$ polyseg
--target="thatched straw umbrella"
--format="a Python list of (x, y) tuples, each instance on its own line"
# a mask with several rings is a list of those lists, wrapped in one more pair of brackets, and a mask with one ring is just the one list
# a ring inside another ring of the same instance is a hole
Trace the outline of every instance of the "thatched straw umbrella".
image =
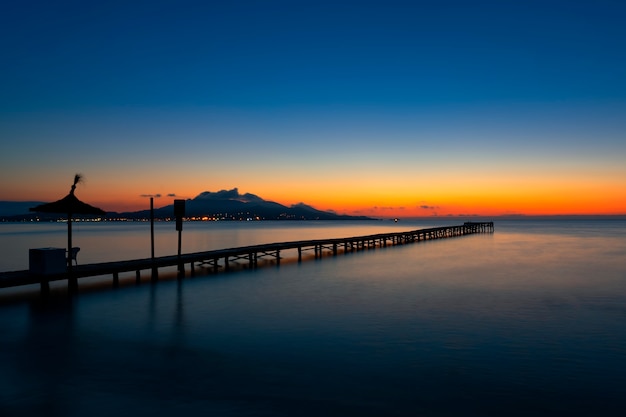
[(39, 212), (67, 214), (68, 236), (67, 259), (69, 288), (74, 290), (77, 286), (76, 280), (72, 275), (72, 261), (71, 257), (72, 249), (72, 216), (76, 214), (100, 215), (104, 215), (107, 213), (99, 208), (92, 206), (81, 201), (74, 195), (77, 184), (81, 182), (83, 178), (81, 174), (76, 174), (74, 178), (74, 182), (68, 195), (57, 201), (40, 205), (30, 209), (30, 211)]

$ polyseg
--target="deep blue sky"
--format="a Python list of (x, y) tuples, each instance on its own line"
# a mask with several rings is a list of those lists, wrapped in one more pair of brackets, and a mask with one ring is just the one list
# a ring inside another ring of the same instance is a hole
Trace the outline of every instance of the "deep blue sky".
[[(510, 174), (514, 185), (540, 171), (555, 186), (579, 167), (597, 174), (600, 188), (613, 187), (623, 174), (618, 160), (625, 156), (626, 64), (626, 5), (618, 1), (427, 1), (262, 1), (176, 2), (154, 1), (58, 2), (36, 1), (6, 3), (0, 16), (0, 132), (3, 148), (0, 199), (35, 198), (40, 191), (31, 185), (40, 176), (59, 181), (80, 170), (99, 187), (110, 189), (126, 177), (138, 181), (116, 204), (139, 194), (184, 189), (189, 198), (202, 191), (236, 187), (274, 199), (301, 201), (330, 189), (346, 171), (354, 173), (330, 195), (340, 196), (342, 188), (355, 188), (354, 199), (373, 206), (377, 199), (393, 204), (387, 191), (360, 190), (359, 177), (383, 189), (391, 181), (402, 185), (396, 193), (436, 184), (450, 192), (456, 174), (483, 184), (489, 177)], [(409, 154), (426, 164), (449, 161), (449, 165), (428, 165), (428, 172), (405, 170), (381, 180), (367, 175), (367, 165), (378, 162), (386, 173), (397, 166), (410, 164)], [(398, 208), (428, 200), (434, 206), (439, 195), (425, 192), (410, 201), (398, 197)], [(464, 166), (468, 148), (474, 157), (487, 157), (491, 167)], [(313, 192), (299, 192), (296, 185), (280, 179), (286, 175), (298, 175)], [(7, 179), (9, 172), (25, 179), (22, 187)], [(500, 202), (502, 183), (491, 196)], [(171, 151), (175, 144), (186, 148), (185, 154)], [(44, 155), (31, 152), (56, 145)], [(167, 171), (178, 180), (159, 179)], [(182, 187), (183, 178), (195, 187)], [(515, 213), (515, 204), (502, 210)], [(333, 205), (330, 197), (318, 203)], [(555, 165), (564, 167), (562, 171), (552, 172)], [(501, 171), (515, 165), (514, 173)]]
[(79, 2), (11, 2), (4, 7), (1, 29), (3, 58), (2, 109), (6, 111), (87, 108), (118, 106), (263, 106), (387, 105), (398, 106), (449, 103), (474, 103), (510, 101), (609, 100), (622, 99), (626, 92), (624, 41), (626, 36), (625, 7), (622, 2), (531, 1), (351, 2), (292, 1), (216, 2)]

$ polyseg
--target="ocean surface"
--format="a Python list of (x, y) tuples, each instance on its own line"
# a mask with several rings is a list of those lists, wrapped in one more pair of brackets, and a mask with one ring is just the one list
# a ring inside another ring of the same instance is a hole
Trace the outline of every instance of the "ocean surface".
[[(495, 220), (495, 232), (363, 251), (299, 263), (294, 262), (189, 278), (85, 291), (71, 298), (53, 294), (49, 299), (14, 297), (14, 289), (0, 291), (0, 416), (175, 416), (621, 416), (626, 405), (626, 226), (625, 220)], [(282, 241), (351, 236), (461, 224), (463, 220), (445, 219), (419, 222), (288, 222), (184, 223), (183, 253)], [(149, 223), (82, 223), (74, 225), (74, 246), (80, 246), (79, 263), (150, 257)], [(66, 224), (0, 224), (0, 271), (28, 269), (28, 248), (66, 246)], [(173, 223), (156, 223), (155, 256), (176, 254), (177, 236)]]

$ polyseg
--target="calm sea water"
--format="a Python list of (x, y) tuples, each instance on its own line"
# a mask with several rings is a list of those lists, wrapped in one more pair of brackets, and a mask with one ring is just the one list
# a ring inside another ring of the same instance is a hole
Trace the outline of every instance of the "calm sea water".
[[(83, 293), (74, 298), (0, 303), (0, 416), (47, 415), (71, 416), (150, 415), (273, 416), (575, 416), (622, 415), (626, 400), (626, 221), (496, 221), (496, 232), (366, 251), (309, 261), (215, 275)], [(358, 235), (428, 227), (433, 224), (400, 222), (312, 223), (261, 223), (185, 224), (183, 247), (186, 252), (269, 242)], [(80, 263), (149, 257), (149, 225), (84, 225), (75, 226), (74, 244), (81, 247)], [(0, 225), (1, 270), (27, 269), (29, 247), (65, 246), (66, 230), (63, 224)], [(171, 223), (157, 225), (156, 256), (176, 253), (176, 234)]]

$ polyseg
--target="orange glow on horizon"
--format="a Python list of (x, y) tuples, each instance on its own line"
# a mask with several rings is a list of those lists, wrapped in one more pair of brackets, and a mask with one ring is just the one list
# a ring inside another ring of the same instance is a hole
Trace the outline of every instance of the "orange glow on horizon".
[[(196, 182), (182, 182), (172, 179), (156, 186), (140, 181), (113, 181), (109, 178), (87, 179), (86, 184), (79, 184), (76, 194), (79, 199), (108, 211), (124, 212), (149, 209), (149, 199), (141, 196), (148, 194), (162, 194), (153, 200), (156, 208), (172, 204), (175, 198), (192, 199), (205, 190), (215, 192), (225, 189), (238, 188), (240, 194), (252, 193), (266, 200), (289, 206), (301, 202), (323, 211), (333, 211), (339, 214), (360, 215), (381, 218), (395, 218), (472, 215), (487, 216), (514, 215), (626, 215), (626, 195), (623, 191), (623, 182), (618, 178), (611, 181), (596, 181), (580, 177), (571, 179), (515, 178), (472, 178), (461, 181), (449, 177), (417, 182), (392, 182), (382, 178), (378, 181), (357, 182), (353, 185), (348, 181), (319, 184), (312, 180), (297, 180), (278, 184), (262, 184), (250, 182), (240, 186), (218, 186), (211, 189), (201, 188)], [(0, 199), (12, 201), (54, 201), (63, 197), (70, 191), (71, 178), (60, 184), (55, 177), (54, 184), (43, 182), (28, 186), (7, 184), (0, 191)]]

